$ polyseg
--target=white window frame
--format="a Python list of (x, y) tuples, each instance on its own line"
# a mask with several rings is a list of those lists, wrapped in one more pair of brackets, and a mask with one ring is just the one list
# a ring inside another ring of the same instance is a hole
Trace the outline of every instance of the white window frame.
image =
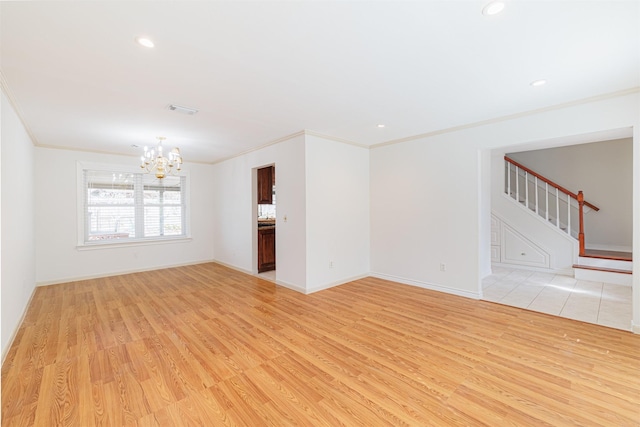
[(183, 193), (185, 197), (184, 205), (183, 220), (184, 234), (177, 236), (135, 237), (129, 238), (125, 240), (106, 240), (86, 241), (86, 227), (88, 226), (86, 216), (86, 191), (84, 179), (84, 171), (87, 170), (117, 173), (140, 174), (142, 170), (138, 167), (110, 164), (83, 162), (77, 162), (77, 250), (93, 249), (147, 245), (177, 243), (191, 240), (190, 211), (190, 183), (188, 171), (183, 170), (177, 175), (183, 177), (185, 188)]

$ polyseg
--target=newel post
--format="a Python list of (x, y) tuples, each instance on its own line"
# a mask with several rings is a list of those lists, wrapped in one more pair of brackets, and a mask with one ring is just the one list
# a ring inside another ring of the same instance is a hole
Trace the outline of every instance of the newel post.
[(582, 191), (579, 191), (577, 197), (578, 204), (579, 210), (579, 232), (578, 236), (579, 244), (579, 255), (584, 257), (585, 253), (585, 249), (584, 226), (584, 218), (583, 214), (584, 202), (584, 196)]

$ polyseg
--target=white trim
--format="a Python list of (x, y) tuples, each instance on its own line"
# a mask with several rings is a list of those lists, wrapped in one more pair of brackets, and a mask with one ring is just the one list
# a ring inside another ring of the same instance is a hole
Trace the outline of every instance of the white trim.
[[(58, 146), (51, 145), (45, 144), (34, 144), (34, 146), (40, 148), (56, 150), (60, 150), (76, 152), (82, 152), (89, 153), (102, 154), (112, 156), (117, 156), (130, 157), (136, 159), (133, 163), (140, 163), (140, 153), (134, 154), (117, 151), (110, 151), (93, 149), (89, 149), (80, 147)], [(185, 164), (191, 164), (210, 165), (214, 163), (189, 159), (185, 157), (185, 163), (183, 163), (183, 167), (182, 171), (184, 172), (188, 166)]]
[(635, 324), (632, 319), (631, 326), (631, 331), (635, 334), (640, 334), (640, 324)]
[(37, 284), (36, 284), (26, 305), (24, 306), (22, 314), (18, 322), (16, 327), (13, 332), (7, 344), (6, 348), (2, 348), (2, 356), (1, 360), (2, 366), (4, 363), (9, 350), (12, 346), (19, 330), (23, 323), (36, 291)]
[[(275, 282), (268, 280), (269, 281), (279, 286), (295, 291), (299, 293), (306, 294), (305, 289), (305, 288), (286, 282), (280, 280), (276, 280)], [(264, 280), (268, 279), (264, 279), (256, 274), (255, 276), (260, 278)]]
[(8, 100), (14, 111), (18, 117), (31, 141), (34, 146), (38, 146), (37, 140), (24, 118), (24, 115), (18, 105), (12, 92), (9, 87), (5, 77), (1, 69), (0, 70), (0, 88), (5, 95)]
[(259, 277), (256, 275), (258, 274), (253, 272), (236, 266), (225, 262), (220, 261), (214, 258), (211, 262), (215, 263), (239, 272), (249, 275)]
[(366, 149), (371, 149), (369, 145), (359, 143), (338, 137), (328, 135), (319, 133), (312, 130), (307, 130), (305, 129), (303, 134), (329, 140), (346, 144), (355, 146)]
[(243, 151), (239, 153), (210, 163), (211, 164), (216, 164), (248, 154), (268, 147), (300, 136), (313, 136), (346, 144), (355, 146), (366, 149), (370, 149), (369, 145), (359, 143), (341, 138), (323, 134), (310, 130), (305, 129), (300, 131), (271, 141), (256, 147)]
[(309, 294), (328, 289), (348, 283), (358, 280), (366, 278), (371, 276), (368, 274), (362, 274), (345, 279), (329, 283), (305, 290), (305, 294)]
[[(579, 242), (566, 232), (547, 221), (542, 217), (524, 206), (511, 197), (502, 192), (501, 196), (520, 206), (521, 210), (537, 220), (544, 224), (560, 236), (572, 244), (573, 248), (572, 259), (576, 262), (577, 258)], [(490, 213), (512, 229), (517, 231), (504, 216), (501, 215), (492, 210)], [(550, 248), (543, 244), (531, 241), (537, 246), (549, 254), (553, 252)]]
[(243, 151), (239, 153), (210, 163), (211, 164), (216, 164), (245, 155), (252, 152), (261, 150), (261, 149), (292, 139), (305, 134), (305, 129), (297, 132), (271, 141), (256, 147)]
[(482, 298), (481, 292), (474, 292), (461, 290), (431, 283), (413, 280), (391, 275), (379, 273), (372, 273), (369, 276), (381, 279), (392, 281), (398, 283), (414, 286), (422, 288), (459, 296), (479, 300)]
[(118, 276), (130, 274), (174, 268), (216, 262), (213, 260), (201, 260), (190, 262), (150, 267), (146, 268), (126, 270), (119, 271), (102, 274), (98, 274), (86, 276), (79, 276), (40, 282), (36, 282), (37, 287), (54, 285), (79, 281), (89, 280), (108, 277)]
[(167, 237), (144, 240), (140, 239), (132, 241), (117, 241), (113, 242), (111, 241), (104, 243), (89, 243), (76, 246), (76, 250), (82, 251), (89, 250), (109, 249), (129, 247), (143, 246), (167, 244), (192, 242), (193, 238), (181, 236), (175, 238)]
[(371, 149), (419, 139), (428, 138), (439, 135), (456, 132), (463, 130), (511, 120), (537, 114), (599, 101), (633, 94), (640, 92), (640, 86), (614, 92), (603, 94), (555, 105), (494, 118), (452, 127), (407, 137), (370, 145)]
[(509, 264), (496, 262), (492, 262), (492, 267), (498, 267), (510, 269), (514, 269), (532, 271), (568, 276), (572, 277), (574, 276), (574, 272), (573, 268), (566, 268), (558, 269), (528, 266), (513, 264)]
[(306, 295), (306, 288), (280, 280), (275, 280), (267, 278), (263, 276), (259, 273), (244, 269), (218, 260), (213, 260), (213, 262), (236, 271), (270, 282), (275, 284), (298, 292)]

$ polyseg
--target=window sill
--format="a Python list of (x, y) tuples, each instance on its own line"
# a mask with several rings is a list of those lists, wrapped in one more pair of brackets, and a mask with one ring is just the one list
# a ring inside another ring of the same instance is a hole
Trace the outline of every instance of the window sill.
[(76, 249), (80, 251), (89, 250), (110, 249), (117, 248), (134, 247), (154, 245), (159, 245), (179, 243), (183, 243), (192, 241), (192, 237), (180, 237), (176, 238), (157, 239), (149, 240), (138, 240), (126, 242), (122, 241), (114, 242), (106, 242), (82, 244), (77, 245)]

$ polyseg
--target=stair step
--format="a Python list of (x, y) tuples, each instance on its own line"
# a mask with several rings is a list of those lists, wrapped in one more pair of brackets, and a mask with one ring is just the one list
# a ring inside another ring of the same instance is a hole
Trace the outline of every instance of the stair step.
[(589, 258), (604, 259), (622, 261), (632, 261), (632, 254), (628, 252), (623, 252), (609, 251), (599, 250), (585, 249), (585, 255), (581, 256), (584, 258)]
[(627, 274), (632, 274), (632, 271), (623, 269), (609, 268), (587, 265), (574, 264), (572, 267), (575, 269), (580, 269), (598, 271), (614, 273)]
[(576, 264), (573, 265), (574, 271), (574, 277), (578, 280), (607, 283), (628, 286), (632, 286), (632, 271), (625, 269), (611, 268), (605, 267)]
[(621, 259), (620, 257), (606, 256), (601, 256), (597, 255), (595, 256), (579, 256), (576, 264), (582, 266), (596, 267), (604, 270), (609, 269), (629, 271), (633, 270), (633, 262), (629, 259)]

